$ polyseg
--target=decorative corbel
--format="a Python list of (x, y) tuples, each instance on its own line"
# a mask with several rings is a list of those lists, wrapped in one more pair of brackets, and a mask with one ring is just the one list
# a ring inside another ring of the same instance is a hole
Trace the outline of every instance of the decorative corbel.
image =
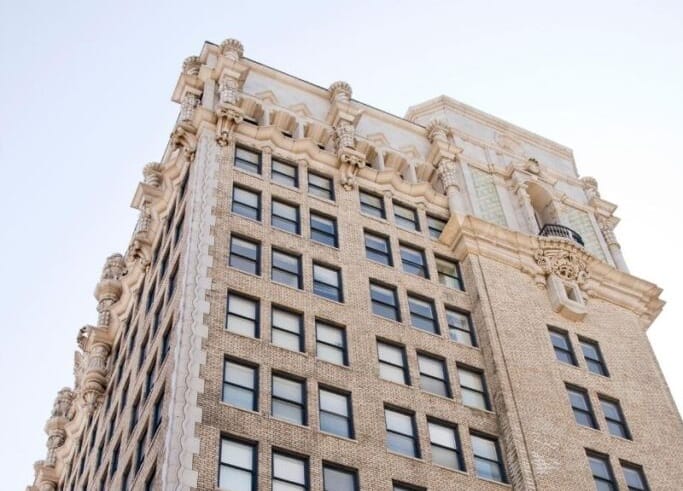
[(327, 119), (334, 129), (336, 151), (340, 167), (341, 177), (340, 181), (344, 189), (349, 190), (354, 188), (358, 171), (366, 166), (366, 155), (356, 149), (355, 126), (361, 114), (361, 110), (353, 106), (351, 100), (352, 90), (349, 84), (341, 80), (332, 84), (329, 89), (329, 95), (331, 104)]

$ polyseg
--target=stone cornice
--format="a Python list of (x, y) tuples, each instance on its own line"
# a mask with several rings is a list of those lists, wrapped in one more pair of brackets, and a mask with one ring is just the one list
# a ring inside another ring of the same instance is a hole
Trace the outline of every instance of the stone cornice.
[(462, 259), (471, 254), (480, 255), (518, 269), (522, 272), (529, 275), (540, 285), (545, 284), (544, 276), (549, 273), (536, 261), (537, 252), (546, 249), (562, 250), (575, 255), (580, 262), (584, 264), (587, 275), (581, 280), (583, 290), (589, 297), (603, 300), (631, 311), (639, 317), (643, 326), (647, 328), (662, 310), (664, 303), (660, 298), (662, 290), (654, 284), (618, 270), (597, 258), (578, 245), (566, 239), (534, 236), (511, 230), (477, 218), (473, 216), (453, 214), (441, 236), (440, 241), (452, 248), (458, 258)]

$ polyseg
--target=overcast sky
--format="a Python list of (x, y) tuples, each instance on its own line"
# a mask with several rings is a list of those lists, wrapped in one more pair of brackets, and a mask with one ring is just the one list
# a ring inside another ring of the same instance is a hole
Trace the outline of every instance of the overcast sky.
[(408, 107), (443, 93), (573, 148), (580, 174), (597, 177), (602, 197), (619, 205), (617, 234), (632, 273), (663, 286), (667, 307), (648, 333), (678, 405), (683, 407), (683, 360), (681, 355), (683, 304), (680, 257), (683, 166), (680, 143), (683, 132), (683, 1), (462, 2), (344, 1), (286, 2), (213, 1), (189, 2), (0, 1), (0, 153), (3, 229), (0, 295), (0, 388), (3, 398), (0, 411), (2, 489), (21, 489), (33, 479), (32, 462), (45, 457), (44, 424), (58, 390), (73, 383), (72, 368), (78, 328), (96, 321), (94, 289), (106, 256), (126, 249), (138, 213), (128, 207), (145, 163), (160, 159), (179, 108), (169, 101), (184, 57), (198, 53), (205, 39), (218, 43), (229, 36), (242, 40), (246, 56), (323, 86), (341, 78), (352, 84), (355, 98), (401, 116)]

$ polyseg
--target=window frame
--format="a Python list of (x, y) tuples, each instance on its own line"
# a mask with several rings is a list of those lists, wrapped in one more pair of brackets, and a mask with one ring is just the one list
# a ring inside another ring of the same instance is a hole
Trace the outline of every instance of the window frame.
[[(271, 304), (271, 337), (270, 342), (275, 346), (297, 352), (305, 352), (304, 314), (300, 312), (291, 309), (277, 304)], [(275, 323), (275, 312), (278, 311), (287, 314), (297, 316), (298, 332), (295, 333), (284, 327), (278, 326)], [(286, 335), (296, 336), (297, 340), (297, 349), (294, 350), (283, 344), (279, 344), (276, 342), (273, 333), (276, 331), (280, 332)]]
[[(624, 476), (624, 480), (626, 484), (629, 491), (650, 491), (649, 483), (648, 482), (644, 471), (643, 466), (624, 460), (620, 460), (620, 465), (622, 468), (622, 473)], [(641, 487), (635, 487), (631, 485), (627, 476), (626, 469), (638, 475), (638, 478), (641, 482), (643, 486)]]
[[(308, 426), (307, 401), (307, 393), (306, 380), (295, 376), (276, 371), (271, 374), (271, 409), (270, 413), (273, 418), (293, 424), (301, 426)], [(275, 380), (276, 378), (288, 381), (299, 385), (301, 391), (300, 395), (301, 401), (296, 401), (275, 395)], [(276, 415), (275, 406), (275, 400), (285, 405), (294, 406), (299, 410), (301, 422), (291, 421), (293, 420)]]
[[(345, 391), (325, 385), (319, 385), (318, 390), (319, 427), (321, 432), (349, 439), (355, 439), (355, 431), (353, 417), (352, 397), (350, 392)], [(344, 398), (346, 407), (347, 414), (346, 415), (333, 412), (329, 410), (323, 409), (323, 392), (339, 396)], [(345, 421), (347, 434), (343, 434), (323, 428), (323, 415), (328, 415), (335, 418), (344, 419)]]
[[(329, 176), (315, 172), (309, 170), (307, 179), (308, 187), (307, 192), (308, 194), (316, 197), (334, 202), (335, 200), (334, 179), (330, 176)], [(323, 187), (316, 184), (312, 184), (310, 177), (312, 176), (327, 181), (329, 184), (329, 190)], [(311, 187), (316, 191), (311, 192)]]
[[(242, 145), (236, 145), (235, 147), (233, 163), (233, 167), (242, 171), (257, 175), (262, 175), (263, 165), (262, 167), (263, 161), (262, 152)], [(257, 162), (255, 163), (243, 158), (239, 157), (237, 153), (241, 151), (252, 154), (257, 157)], [(251, 169), (255, 167), (256, 171)]]
[[(404, 273), (423, 278), (428, 279), (430, 278), (430, 274), (426, 256), (425, 250), (407, 243), (399, 242), (399, 253), (401, 261), (402, 270)], [(406, 258), (404, 251), (411, 253), (416, 253), (421, 259), (420, 263), (414, 261)], [(413, 268), (414, 269), (421, 272), (419, 273), (412, 271)]]
[[(438, 240), (441, 234), (447, 223), (447, 220), (427, 213), (427, 229), (429, 237), (433, 239)], [(437, 228), (432, 226), (432, 221), (437, 221), (442, 224), (441, 228)], [(433, 233), (438, 230), (438, 234)]]
[[(364, 229), (363, 232), (364, 247), (366, 260), (367, 259), (376, 263), (388, 266), (393, 267), (394, 263), (392, 253), (391, 239), (387, 236), (368, 231)], [(377, 242), (382, 241), (386, 247), (386, 252), (368, 245), (368, 237), (377, 241)], [(385, 261), (381, 261), (376, 258), (381, 257), (387, 260)]]
[[(594, 483), (600, 482), (605, 483), (614, 491), (618, 491), (618, 486), (612, 466), (608, 455), (590, 450), (586, 448), (586, 454), (589, 465), (589, 469), (591, 473)], [(592, 464), (594, 460), (604, 465), (607, 476), (601, 475), (597, 475)]]
[[(440, 335), (441, 333), (436, 306), (434, 300), (408, 291), (407, 295), (411, 326), (412, 327), (421, 331), (437, 335)], [(428, 317), (419, 312), (415, 307), (416, 303), (422, 303), (428, 305), (431, 313), (431, 317)], [(431, 321), (432, 330), (421, 327), (415, 323), (416, 319), (420, 321)]]
[[(406, 348), (404, 345), (397, 344), (380, 338), (376, 339), (377, 355), (379, 367), (379, 377), (383, 380), (402, 384), (407, 386), (411, 386), (411, 380)], [(381, 357), (380, 345), (383, 345), (389, 348), (394, 349), (399, 351), (401, 355), (402, 365), (398, 365)], [(382, 375), (382, 366), (383, 364), (392, 368), (399, 368), (403, 374), (403, 382), (398, 382), (392, 378), (384, 377)]]
[[(601, 350), (598, 342), (594, 340), (580, 336), (578, 338), (581, 349), (588, 371), (594, 374), (609, 377), (609, 373)], [(590, 356), (586, 353), (586, 347), (589, 347), (593, 349), (597, 355), (597, 358)], [(598, 366), (600, 368), (593, 369)]]
[(322, 463), (322, 491), (336, 491), (328, 487), (328, 483), (326, 481), (326, 470), (330, 470), (345, 474), (351, 476), (353, 481), (353, 486), (351, 490), (343, 490), (346, 491), (359, 491), (359, 478), (357, 469), (351, 468), (334, 463), (324, 460)]
[[(311, 241), (331, 247), (335, 248), (339, 248), (339, 232), (336, 218), (325, 214), (314, 211), (310, 211), (309, 218), (310, 237)], [(331, 221), (333, 232), (331, 233), (318, 227), (314, 226), (314, 219), (321, 220)], [(320, 240), (315, 236), (319, 237), (330, 238), (332, 241)]]
[[(363, 215), (383, 220), (386, 220), (387, 216), (386, 211), (386, 205), (384, 197), (375, 193), (359, 189), (359, 198), (360, 210)], [(364, 200), (363, 198), (374, 198), (379, 200), (379, 205), (371, 204)]]
[[(462, 471), (466, 470), (459, 433), (458, 425), (435, 418), (427, 417), (428, 432), (429, 436), (431, 451), (431, 460), (433, 464), (451, 469)], [(432, 432), (432, 425), (452, 431), (454, 440), (455, 448), (452, 448), (443, 444), (434, 442)], [(433, 447), (436, 447), (455, 454), (456, 466), (454, 467), (437, 462), (435, 462)]]
[[(435, 261), (437, 272), (437, 276), (440, 284), (446, 287), (460, 291), (465, 291), (463, 279), (459, 261), (453, 259), (449, 259), (440, 255), (435, 255)], [(443, 271), (439, 266), (444, 263), (448, 263), (450, 265), (454, 266), (455, 272), (455, 276), (454, 276)], [(444, 278), (450, 279), (456, 286), (451, 286), (448, 280), (444, 280)]]
[[(296, 235), (301, 235), (301, 211), (299, 205), (274, 197), (271, 200), (271, 227), (276, 229), (282, 231)], [(295, 215), (294, 220), (281, 214), (276, 214), (276, 207), (282, 207), (294, 211)]]
[[(227, 487), (222, 487), (227, 483), (221, 483), (221, 471), (222, 467), (229, 467), (250, 474), (251, 478), (251, 491), (256, 491), (258, 478), (258, 442), (248, 440), (227, 435), (221, 435), (219, 448), (217, 480), (218, 489), (227, 489)], [(244, 446), (250, 447), (251, 455), (251, 469), (246, 469), (230, 463), (224, 460), (223, 449), (223, 444), (225, 441), (232, 442)]]
[[(231, 213), (238, 215), (244, 218), (260, 222), (262, 221), (262, 195), (260, 191), (247, 187), (236, 184), (234, 184), (232, 189), (231, 200), (231, 205), (230, 209)], [(256, 196), (256, 207), (245, 203), (236, 199), (236, 191), (240, 191), (252, 195)], [(254, 210), (254, 215), (239, 211), (234, 208), (236, 204), (244, 210)]]
[[(294, 254), (282, 249), (271, 247), (271, 281), (272, 281), (278, 284), (287, 286), (301, 290), (303, 289), (302, 258), (300, 254)], [(291, 271), (275, 265), (275, 255), (277, 254), (288, 257), (296, 260), (296, 272)], [(296, 278), (296, 286), (279, 280), (274, 278), (274, 275), (276, 271), (291, 278)]]
[[(485, 374), (482, 369), (462, 364), (457, 364), (458, 378), (461, 400), (464, 405), (469, 408), (487, 411), (492, 411), (491, 401), (488, 393), (488, 389)], [(474, 375), (476, 375), (481, 383), (481, 389), (464, 385), (462, 378), (462, 373), (468, 373)], [(483, 401), (484, 407), (470, 405), (466, 403), (464, 395), (466, 393), (479, 395)]]
[[(567, 394), (575, 421), (578, 425), (594, 429), (599, 430), (599, 426), (597, 421), (588, 390), (578, 386), (570, 384), (565, 384)], [(580, 407), (575, 405), (571, 395), (574, 394), (580, 396), (583, 402), (586, 407)], [(588, 418), (591, 424), (584, 424), (580, 420), (579, 414)]]
[[(232, 234), (230, 238), (230, 250), (228, 260), (228, 264), (230, 267), (248, 274), (259, 276), (261, 275), (261, 242), (236, 234)], [(235, 252), (235, 241), (239, 241), (254, 247), (255, 257), (253, 258), (239, 252)], [(253, 271), (243, 268), (238, 265), (241, 262), (251, 264), (253, 265)], [(235, 256), (236, 263), (232, 263)]]
[[(259, 365), (236, 358), (226, 356), (224, 359), (223, 370), (223, 377), (221, 393), (221, 402), (237, 408), (255, 412), (259, 411)], [(227, 380), (228, 368), (228, 364), (236, 365), (242, 368), (248, 368), (251, 372), (252, 382), (252, 387), (248, 387), (237, 383), (231, 382)], [(242, 406), (226, 399), (227, 386), (234, 387), (241, 390), (246, 391), (251, 393), (251, 407)]]
[[(387, 451), (397, 454), (419, 459), (421, 458), (421, 453), (418, 430), (416, 422), (415, 413), (409, 410), (392, 406), (384, 405), (385, 427), (386, 436), (385, 443)], [(387, 414), (389, 412), (409, 417), (411, 424), (411, 434), (407, 434), (396, 430), (391, 430), (389, 427)], [(397, 435), (403, 438), (409, 438), (412, 442), (412, 454), (407, 454), (392, 448), (390, 444), (390, 435)]]
[[(417, 351), (418, 371), (420, 377), (420, 381), (419, 385), (421, 390), (428, 393), (442, 397), (451, 398), (452, 394), (446, 360), (438, 357), (429, 353)], [(422, 362), (423, 358), (426, 361), (437, 362), (440, 366), (442, 378), (439, 378), (423, 371), (424, 367)], [(439, 382), (443, 387), (443, 393), (436, 392), (427, 389), (423, 383), (423, 377), (430, 380)]]
[[(291, 487), (295, 487), (300, 489), (303, 491), (308, 491), (310, 488), (310, 465), (308, 457), (286, 451), (279, 448), (273, 447), (271, 455), (271, 472), (272, 490), (276, 489), (276, 483), (285, 483), (288, 490)], [(304, 484), (282, 478), (276, 476), (275, 468), (276, 462), (276, 455), (289, 459), (297, 460), (303, 464), (304, 478)]]
[[(616, 437), (632, 440), (632, 436), (624, 415), (620, 402), (616, 399), (602, 394), (598, 394), (598, 398), (603, 416), (607, 425), (607, 429), (609, 434)], [(605, 409), (605, 405), (610, 405), (612, 409), (617, 414), (617, 418), (608, 415), (607, 411)], [(613, 425), (614, 425), (620, 428), (620, 433), (616, 433), (612, 431)]]
[[(467, 346), (478, 348), (478, 341), (475, 328), (473, 324), (472, 318), (470, 313), (460, 309), (446, 305), (444, 308), (445, 310), (446, 319), (449, 332), (449, 339), (454, 342)], [(464, 329), (455, 325), (450, 322), (451, 317), (450, 316), (451, 313), (460, 316), (466, 320), (466, 324), (469, 329)], [(453, 336), (453, 330), (461, 333), (469, 339), (468, 343), (460, 340)]]
[[(562, 363), (573, 366), (578, 366), (573, 345), (568, 332), (549, 325), (548, 330), (551, 344), (556, 360)], [(555, 342), (556, 337), (552, 336), (554, 335), (566, 342), (567, 347), (562, 346), (558, 346)], [(571, 361), (567, 361), (561, 358), (558, 352), (568, 356)]]
[[(371, 279), (369, 280), (369, 289), (372, 314), (393, 321), (398, 322), (402, 321), (400, 302), (398, 294), (398, 290), (396, 287)], [(392, 304), (388, 303), (373, 297), (373, 287), (389, 291), (391, 292), (394, 303)], [(376, 303), (381, 307), (388, 308), (394, 312), (394, 316), (390, 317), (377, 312), (375, 308)]]
[[(313, 286), (312, 290), (314, 295), (333, 301), (342, 303), (344, 302), (343, 281), (341, 268), (316, 261), (312, 261), (312, 270)], [(320, 268), (336, 274), (337, 281), (337, 285), (331, 284), (316, 278), (316, 270)], [(326, 287), (338, 293), (334, 296), (324, 294)], [(319, 290), (321, 285), (323, 286), (323, 290)]]
[[(230, 290), (228, 293), (226, 300), (226, 312), (224, 329), (229, 332), (239, 335), (249, 337), (256, 339), (260, 338), (260, 299)], [(231, 297), (236, 297), (242, 300), (252, 303), (254, 307), (254, 319), (245, 316), (231, 311), (230, 303)], [(228, 328), (231, 315), (241, 319), (249, 321), (253, 324), (253, 336)]]
[[(330, 322), (326, 320), (315, 318), (316, 340), (316, 358), (327, 362), (342, 366), (349, 366), (348, 346), (346, 328)], [(321, 340), (318, 334), (318, 329), (319, 325), (339, 331), (341, 334), (341, 348), (326, 341)], [(319, 344), (321, 344), (332, 350), (339, 350), (341, 353), (342, 363), (340, 364), (320, 356)]]
[[(421, 232), (421, 227), (418, 210), (408, 205), (395, 201), (392, 202), (393, 208), (393, 212), (394, 224), (399, 228), (403, 230), (418, 232)], [(412, 213), (412, 220), (404, 216), (397, 214), (397, 209)], [(412, 226), (405, 226), (401, 224), (412, 224)]]
[[(299, 169), (298, 165), (276, 158), (271, 158), (271, 181), (284, 186), (297, 189), (299, 188)], [(293, 169), (295, 175), (291, 176), (276, 169), (276, 164)]]
[[(507, 476), (504, 459), (499, 440), (497, 437), (474, 430), (470, 430), (470, 436), (474, 468), (474, 475), (479, 478), (498, 482), (507, 483)], [(496, 455), (496, 461), (485, 456), (477, 454), (474, 447), (474, 438), (488, 441), (494, 444)], [(500, 480), (490, 477), (481, 475), (477, 467), (477, 461), (484, 461), (489, 464), (494, 463), (497, 467), (501, 478)]]

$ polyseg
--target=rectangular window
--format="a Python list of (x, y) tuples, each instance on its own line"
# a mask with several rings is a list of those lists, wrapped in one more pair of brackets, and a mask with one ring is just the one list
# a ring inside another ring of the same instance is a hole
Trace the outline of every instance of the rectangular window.
[(479, 371), (464, 367), (458, 365), (458, 372), (463, 404), (469, 407), (487, 410), (491, 409), (489, 400), (486, 389), (486, 386), (483, 374)]
[(302, 289), (301, 257), (274, 249), (272, 251), (272, 264), (271, 279), (276, 282), (296, 288)]
[(228, 298), (226, 325), (226, 330), (239, 334), (255, 338), (259, 336), (258, 328), (259, 326), (259, 301), (233, 293), (229, 293)]
[(446, 367), (443, 360), (424, 354), (418, 354), (418, 364), (420, 375), (420, 388), (425, 391), (446, 397), (451, 397)]
[(337, 223), (336, 219), (313, 212), (310, 213), (310, 226), (311, 240), (323, 244), (333, 247), (338, 247), (338, 242)]
[(310, 172), (308, 174), (308, 190), (309, 194), (333, 201), (334, 199), (334, 192), (333, 181), (331, 178)]
[(348, 365), (348, 361), (346, 337), (345, 329), (330, 324), (323, 321), (316, 320), (316, 356), (320, 359), (340, 365)]
[(273, 417), (301, 425), (306, 425), (306, 396), (304, 382), (277, 375), (272, 375), (272, 415)]
[(436, 317), (436, 312), (434, 304), (431, 300), (427, 300), (409, 293), (408, 299), (411, 321), (413, 327), (429, 332), (437, 334), (439, 333), (438, 323)]
[(497, 439), (477, 434), (471, 434), (471, 439), (476, 475), (481, 478), (502, 482), (506, 482), (506, 479)]
[(229, 266), (254, 275), (260, 275), (260, 243), (234, 236), (232, 235), (230, 245)]
[(437, 256), (435, 259), (436, 263), (439, 281), (441, 284), (447, 287), (460, 290), (464, 290), (463, 284), (457, 261), (445, 259)]
[(576, 359), (567, 333), (555, 329), (549, 328), (549, 332), (552, 344), (555, 354), (557, 360), (575, 366), (577, 365)]
[(256, 411), (258, 407), (258, 370), (256, 366), (251, 365), (231, 360), (225, 360), (224, 367), (222, 401), (231, 405), (252, 411)]
[(381, 378), (403, 384), (410, 385), (410, 381), (406, 353), (404, 347), (378, 341), (377, 345), (379, 365), (379, 373)]
[(295, 351), (304, 351), (303, 334), (303, 315), (277, 307), (272, 307), (271, 341), (274, 345)]
[(272, 491), (282, 491), (309, 490), (308, 465), (307, 459), (277, 452), (273, 452), (272, 467)]
[(430, 237), (438, 240), (442, 232), (446, 225), (446, 220), (441, 219), (427, 214), (427, 220), (429, 233)]
[(271, 177), (273, 181), (286, 186), (297, 188), (298, 186), (298, 167), (272, 158), (272, 175)]
[(432, 462), (438, 465), (459, 470), (464, 470), (464, 463), (462, 458), (457, 430), (456, 426), (442, 424), (432, 421), (428, 421), (431, 448)]
[(598, 491), (617, 491), (618, 489), (609, 460), (607, 455), (587, 451), (587, 457), (594, 482)]
[(332, 464), (324, 463), (323, 466), (323, 491), (358, 491), (358, 482), (357, 471), (344, 468)]
[(579, 341), (588, 369), (593, 373), (605, 376), (609, 376), (598, 342), (584, 338), (579, 338)]
[(429, 278), (424, 251), (413, 247), (402, 244), (400, 246), (400, 254), (402, 263), (402, 267), (404, 272), (427, 278)]
[(313, 262), (313, 293), (319, 296), (335, 301), (342, 302), (343, 298), (341, 274), (341, 270), (328, 267)]
[(451, 340), (470, 346), (477, 346), (476, 339), (470, 316), (467, 314), (451, 308), (446, 308), (445, 310), (449, 331), (449, 335)]
[(645, 475), (641, 466), (623, 461), (621, 461), (621, 464), (627, 486), (629, 491), (649, 491), (649, 487), (646, 480)]
[(256, 174), (261, 174), (261, 154), (257, 152), (240, 147), (236, 147), (234, 163), (235, 167)]
[(218, 484), (219, 488), (233, 491), (256, 491), (257, 459), (256, 444), (228, 438), (222, 438), (221, 442)]
[(578, 387), (568, 386), (566, 387), (570, 403), (576, 422), (581, 425), (597, 429), (597, 425), (587, 391)]
[(399, 307), (397, 292), (395, 288), (383, 286), (370, 282), (370, 292), (372, 307), (372, 312), (377, 315), (400, 322), (401, 317)]
[(298, 206), (292, 205), (274, 199), (272, 200), (271, 219), (271, 225), (276, 228), (295, 234), (300, 234), (300, 214)]
[(320, 427), (321, 431), (348, 438), (353, 438), (353, 429), (351, 405), (351, 400), (350, 395), (327, 389), (319, 388), (319, 395)]
[(234, 186), (233, 188), (232, 203), (232, 212), (254, 220), (261, 221), (261, 194), (258, 192), (249, 190), (245, 188)]
[(362, 213), (382, 219), (386, 218), (386, 212), (383, 197), (363, 191), (359, 191), (360, 203)]
[(412, 208), (404, 206), (394, 202), (393, 204), (395, 224), (399, 227), (408, 230), (419, 231), (420, 229), (417, 211)]
[(366, 257), (371, 260), (385, 265), (392, 266), (393, 262), (391, 251), (390, 241), (388, 237), (378, 235), (364, 231), (364, 237)]
[(627, 439), (632, 439), (621, 408), (619, 402), (613, 399), (602, 396), (598, 396), (600, 403), (610, 434)]
[(405, 455), (419, 458), (420, 454), (416, 428), (413, 414), (387, 408), (385, 408), (385, 423), (387, 435), (386, 443), (388, 450)]

